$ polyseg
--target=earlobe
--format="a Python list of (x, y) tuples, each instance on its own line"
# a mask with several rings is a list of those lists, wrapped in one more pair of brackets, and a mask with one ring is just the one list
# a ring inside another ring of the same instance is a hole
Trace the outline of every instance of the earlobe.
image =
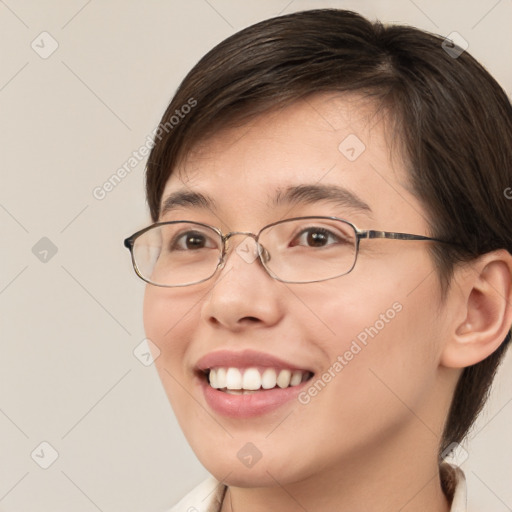
[(512, 256), (506, 250), (499, 250), (482, 256), (464, 270), (464, 276), (460, 282), (462, 294), (457, 296), (456, 300), (465, 302), (461, 305), (451, 304), (456, 308), (462, 305), (463, 313), (451, 327), (452, 333), (444, 346), (440, 362), (443, 366), (458, 368), (474, 365), (483, 360), (496, 351), (509, 332), (512, 324)]

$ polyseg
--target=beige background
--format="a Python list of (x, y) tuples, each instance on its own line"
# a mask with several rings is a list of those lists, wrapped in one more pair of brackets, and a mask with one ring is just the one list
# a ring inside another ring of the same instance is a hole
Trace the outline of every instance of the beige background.
[[(147, 139), (184, 74), (211, 46), (249, 24), (281, 13), (326, 6), (353, 8), (373, 18), (410, 24), (445, 35), (457, 30), (469, 43), (469, 51), (484, 63), (510, 94), (512, 87), (510, 56), (512, 45), (512, 0), (435, 1), (417, 0), (378, 1), (202, 0), (177, 1), (65, 0), (0, 0), (0, 133), (1, 137), (0, 226), (1, 240), (0, 263), (0, 510), (13, 512), (163, 511), (206, 475), (188, 447), (176, 423), (153, 367), (144, 365), (133, 353), (144, 337), (141, 315), (143, 283), (134, 276), (122, 239), (149, 222), (142, 188), (144, 162), (139, 163), (102, 201), (92, 195)], [(462, 464), (468, 476), (470, 511), (506, 512), (512, 509), (511, 463), (512, 453), (512, 361), (510, 355), (499, 375), (489, 405), (475, 428), (475, 436), (466, 446), (470, 457)], [(47, 470), (39, 466), (51, 463), (52, 449), (40, 443), (48, 442), (59, 456)], [(59, 44), (55, 52), (48, 57), (54, 40)]]

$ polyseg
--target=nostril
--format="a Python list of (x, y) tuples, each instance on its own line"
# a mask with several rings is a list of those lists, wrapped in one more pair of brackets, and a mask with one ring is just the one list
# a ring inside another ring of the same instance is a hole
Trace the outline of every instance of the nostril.
[(216, 318), (213, 316), (212, 315), (209, 319), (210, 323), (216, 326), (217, 326), (221, 325), (220, 321)]
[(259, 318), (251, 316), (247, 316), (240, 319), (240, 322), (253, 323), (258, 323), (262, 321)]

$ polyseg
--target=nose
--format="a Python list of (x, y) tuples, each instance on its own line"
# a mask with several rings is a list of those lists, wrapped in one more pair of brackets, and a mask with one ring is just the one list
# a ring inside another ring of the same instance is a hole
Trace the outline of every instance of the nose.
[[(228, 234), (229, 242), (223, 263), (212, 283), (212, 288), (202, 304), (201, 318), (212, 326), (225, 328), (234, 331), (239, 331), (250, 328), (267, 327), (274, 325), (280, 321), (284, 313), (283, 284), (271, 277), (263, 267), (258, 256), (258, 246), (252, 233), (237, 232)], [(235, 239), (231, 240), (232, 235), (240, 235), (245, 237), (239, 242)]]

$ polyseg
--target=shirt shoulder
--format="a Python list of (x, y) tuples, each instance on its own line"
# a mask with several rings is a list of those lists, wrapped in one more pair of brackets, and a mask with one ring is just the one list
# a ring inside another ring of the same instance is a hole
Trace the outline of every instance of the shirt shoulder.
[(227, 487), (220, 483), (212, 476), (210, 476), (196, 487), (174, 506), (165, 512), (220, 512), (222, 503)]

